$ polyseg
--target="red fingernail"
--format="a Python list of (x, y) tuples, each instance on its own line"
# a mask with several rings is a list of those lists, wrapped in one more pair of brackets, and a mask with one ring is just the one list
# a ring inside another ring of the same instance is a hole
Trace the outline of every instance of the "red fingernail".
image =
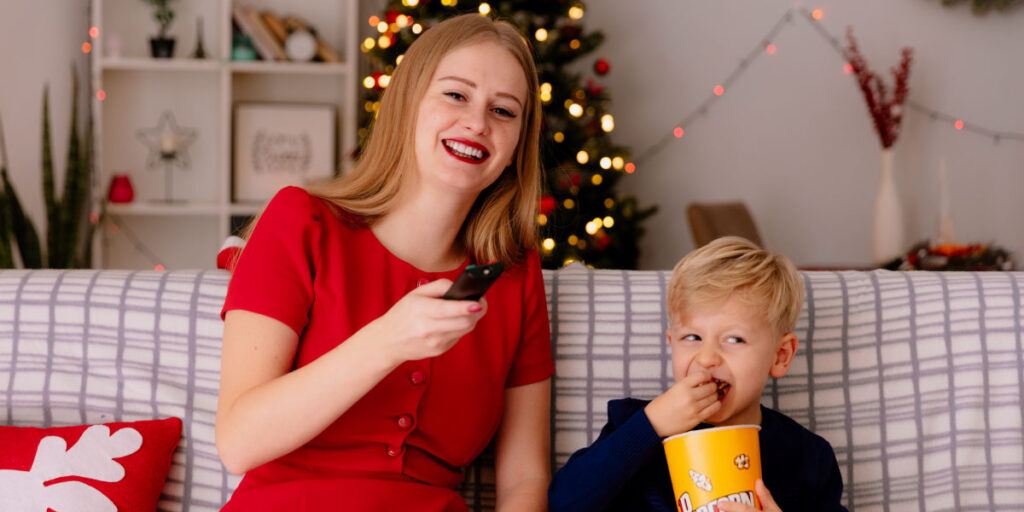
[(472, 304), (467, 308), (469, 312), (474, 313), (479, 312), (483, 310), (482, 306), (478, 304)]

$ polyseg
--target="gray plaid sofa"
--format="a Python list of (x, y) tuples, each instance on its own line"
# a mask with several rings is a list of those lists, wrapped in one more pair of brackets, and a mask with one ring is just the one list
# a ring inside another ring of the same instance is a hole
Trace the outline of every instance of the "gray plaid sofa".
[[(832, 272), (803, 272), (808, 298), (797, 329), (802, 345), (789, 375), (768, 384), (762, 400), (828, 439), (834, 445), (845, 484), (844, 500), (851, 511), (924, 510), (1024, 510), (1024, 362), (1021, 291), (1024, 273)], [(218, 315), (230, 276), (221, 271), (4, 271), (0, 280), (0, 424), (47, 426), (178, 416), (184, 420), (184, 430), (159, 510), (217, 511), (240, 479), (226, 472), (215, 454), (213, 433), (222, 325)], [(605, 422), (606, 401), (625, 396), (652, 398), (671, 383), (663, 297), (668, 272), (596, 270), (576, 265), (545, 273), (557, 371), (553, 393), (552, 464), (557, 469), (573, 451), (592, 442)], [(493, 472), (487, 453), (467, 471), (463, 492), (473, 509), (490, 510), (494, 503)]]

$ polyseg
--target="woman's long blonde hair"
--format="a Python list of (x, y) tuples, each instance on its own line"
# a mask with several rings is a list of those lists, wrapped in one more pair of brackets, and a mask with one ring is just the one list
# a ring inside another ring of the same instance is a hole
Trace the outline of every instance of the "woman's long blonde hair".
[(376, 121), (362, 156), (351, 171), (325, 184), (308, 187), (310, 193), (359, 216), (369, 225), (392, 209), (402, 185), (416, 166), (414, 139), (419, 104), (441, 59), (455, 49), (484, 40), (494, 41), (509, 50), (518, 60), (527, 81), (527, 99), (522, 117), (522, 127), (513, 162), (494, 183), (480, 193), (465, 220), (457, 240), (476, 262), (495, 261), (514, 262), (522, 257), (527, 249), (535, 247), (537, 239), (535, 223), (541, 184), (541, 172), (539, 160), (539, 141), (541, 118), (537, 73), (528, 42), (511, 25), (476, 14), (466, 14), (449, 19), (425, 31), (410, 47), (394, 74), (382, 98)]

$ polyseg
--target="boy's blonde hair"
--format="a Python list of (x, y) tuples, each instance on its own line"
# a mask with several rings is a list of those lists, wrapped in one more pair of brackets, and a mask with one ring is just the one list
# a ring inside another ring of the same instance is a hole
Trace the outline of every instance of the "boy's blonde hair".
[(741, 237), (731, 236), (717, 239), (687, 255), (678, 262), (672, 273), (667, 292), (667, 305), (671, 321), (676, 321), (690, 303), (721, 300), (733, 293), (740, 293), (743, 298), (765, 311), (766, 319), (779, 336), (793, 331), (803, 305), (804, 295), (803, 283), (794, 265), (784, 255), (772, 253)]

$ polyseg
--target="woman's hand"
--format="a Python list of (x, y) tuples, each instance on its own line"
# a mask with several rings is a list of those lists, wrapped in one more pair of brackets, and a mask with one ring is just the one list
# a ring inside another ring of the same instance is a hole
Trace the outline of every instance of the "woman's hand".
[(716, 390), (716, 386), (711, 380), (711, 375), (700, 370), (685, 377), (649, 403), (645, 408), (645, 413), (652, 426), (661, 438), (689, 431), (703, 420), (716, 412), (721, 406)]
[(406, 361), (423, 359), (439, 355), (447, 351), (462, 337), (473, 330), (476, 324), (487, 311), (486, 300), (448, 300), (440, 298), (452, 284), (452, 280), (440, 279), (422, 285), (411, 291), (396, 303), (383, 315), (366, 326), (378, 343), (384, 344), (382, 352), (392, 358), (391, 363), (396, 366)]
[[(755, 484), (755, 492), (762, 506), (763, 512), (783, 512), (775, 502), (770, 493), (764, 484), (762, 479), (758, 479)], [(717, 504), (719, 512), (757, 512), (757, 509), (750, 506), (736, 502), (722, 502)]]

